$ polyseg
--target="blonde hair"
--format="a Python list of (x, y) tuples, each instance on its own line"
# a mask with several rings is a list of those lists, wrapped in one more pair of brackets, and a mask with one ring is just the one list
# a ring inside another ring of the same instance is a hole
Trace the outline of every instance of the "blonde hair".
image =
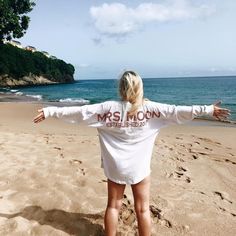
[(131, 109), (129, 110), (129, 114), (132, 115), (136, 114), (136, 113), (138, 109), (143, 103), (144, 100), (143, 95), (143, 83), (141, 78), (136, 72), (132, 71), (125, 71), (122, 75), (119, 82), (119, 92), (122, 100), (130, 102), (132, 105)]

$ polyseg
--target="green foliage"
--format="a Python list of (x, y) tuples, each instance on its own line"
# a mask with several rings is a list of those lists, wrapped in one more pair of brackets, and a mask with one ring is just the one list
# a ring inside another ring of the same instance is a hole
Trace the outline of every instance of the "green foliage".
[(31, 11), (35, 5), (34, 1), (28, 0), (0, 0), (0, 43), (1, 43), (3, 39), (11, 40), (13, 38), (18, 38), (22, 37), (25, 33), (28, 27), (30, 19), (29, 17), (25, 15)]
[(0, 75), (8, 74), (10, 76), (16, 79), (19, 79), (24, 76), (32, 75), (41, 75), (53, 81), (62, 82), (64, 81), (66, 76), (73, 77), (74, 71), (74, 67), (70, 64), (68, 64), (61, 60), (57, 59), (52, 59), (47, 57), (40, 52), (33, 52), (18, 48), (8, 44), (2, 44), (0, 47)]

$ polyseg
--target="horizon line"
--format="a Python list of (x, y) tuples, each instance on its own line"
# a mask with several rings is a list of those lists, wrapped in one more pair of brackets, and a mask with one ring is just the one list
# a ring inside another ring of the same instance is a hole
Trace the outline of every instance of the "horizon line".
[[(175, 76), (159, 77), (142, 77), (142, 79), (171, 79), (186, 78), (205, 78), (220, 77), (236, 77), (236, 73), (235, 75), (211, 75), (201, 76), (203, 75), (199, 76)], [(86, 80), (116, 80), (119, 78), (111, 78), (103, 79), (100, 78), (96, 79), (75, 79), (75, 81)]]

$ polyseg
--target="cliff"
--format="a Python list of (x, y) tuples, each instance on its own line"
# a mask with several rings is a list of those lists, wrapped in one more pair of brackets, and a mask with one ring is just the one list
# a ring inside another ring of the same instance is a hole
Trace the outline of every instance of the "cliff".
[(36, 85), (52, 84), (61, 83), (74, 83), (73, 73), (74, 75), (74, 67), (70, 64), (68, 64), (62, 60), (49, 58), (43, 54), (39, 52), (32, 52), (9, 45), (0, 44), (0, 86), (3, 87), (29, 86)]
[(0, 78), (0, 87), (11, 87), (11, 88), (15, 87), (24, 86), (43, 85), (55, 84), (62, 83), (73, 83), (74, 81), (73, 77), (69, 76), (69, 75), (64, 77), (61, 81), (55, 81), (49, 80), (49, 79), (42, 76), (30, 75), (32, 76), (25, 76), (21, 78), (17, 79), (14, 78), (9, 76), (10, 75), (1, 75)]

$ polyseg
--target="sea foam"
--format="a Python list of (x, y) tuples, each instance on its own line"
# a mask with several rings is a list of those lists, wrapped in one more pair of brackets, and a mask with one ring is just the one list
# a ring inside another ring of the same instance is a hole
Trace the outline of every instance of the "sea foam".
[(28, 97), (37, 98), (35, 99), (42, 100), (42, 95), (25, 95)]
[(84, 104), (88, 104), (91, 102), (88, 100), (80, 98), (82, 99), (79, 99), (66, 98), (64, 99), (60, 99), (59, 102), (70, 103), (75, 103)]

